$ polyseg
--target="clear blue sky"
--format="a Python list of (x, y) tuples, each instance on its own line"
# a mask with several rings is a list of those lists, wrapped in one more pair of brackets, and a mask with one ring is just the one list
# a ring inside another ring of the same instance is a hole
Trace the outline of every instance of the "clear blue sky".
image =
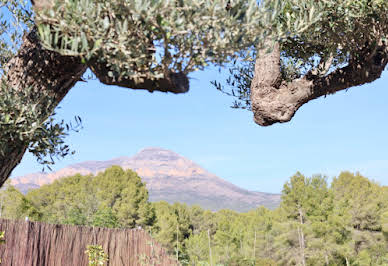
[[(77, 84), (62, 102), (58, 117), (69, 121), (76, 115), (80, 115), (83, 120), (84, 129), (68, 137), (67, 142), (76, 150), (76, 154), (58, 162), (53, 169), (59, 169), (67, 165), (88, 160), (105, 160), (121, 156), (131, 156), (144, 147), (156, 146), (172, 150), (198, 163), (206, 169), (222, 178), (246, 189), (269, 192), (280, 192), (286, 180), (298, 170), (307, 175), (319, 173), (334, 177), (342, 170), (358, 171), (383, 185), (388, 185), (388, 142), (387, 138), (388, 126), (388, 72), (384, 72), (383, 77), (374, 83), (354, 88), (310, 102), (301, 108), (290, 123), (276, 125), (269, 127), (261, 127), (255, 124), (249, 111), (230, 109), (232, 99), (215, 90), (210, 84), (210, 80), (226, 78), (214, 70), (208, 70), (191, 75), (191, 91), (184, 95), (178, 95), (131, 90), (110, 86), (104, 86), (97, 81), (81, 82)], [(15, 169), (13, 176), (40, 171), (41, 167), (31, 155), (27, 154), (20, 165)]]

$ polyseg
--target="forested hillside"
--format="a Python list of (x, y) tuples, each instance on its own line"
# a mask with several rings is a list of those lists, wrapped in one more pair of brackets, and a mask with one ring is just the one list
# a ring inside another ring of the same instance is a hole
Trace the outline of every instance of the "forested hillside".
[(141, 227), (147, 230), (174, 255), (178, 257), (183, 265), (358, 265), (388, 265), (388, 188), (381, 186), (358, 174), (343, 172), (329, 184), (325, 176), (306, 177), (297, 172), (283, 187), (281, 206), (273, 211), (262, 207), (243, 213), (227, 210), (212, 212), (199, 207), (176, 203), (172, 205), (166, 202), (149, 203), (145, 185), (134, 171), (113, 167), (97, 175), (74, 176), (57, 180), (53, 183), (31, 191), (25, 196), (9, 184), (0, 193), (1, 218), (23, 219), (27, 216), (32, 220), (54, 223), (127, 228)]

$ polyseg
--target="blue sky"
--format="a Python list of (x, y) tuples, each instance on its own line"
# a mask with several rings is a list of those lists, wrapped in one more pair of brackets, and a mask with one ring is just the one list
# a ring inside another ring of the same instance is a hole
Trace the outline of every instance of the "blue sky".
[[(78, 133), (73, 133), (66, 140), (77, 153), (56, 163), (55, 170), (71, 164), (88, 160), (105, 160), (121, 156), (131, 156), (144, 147), (155, 146), (172, 150), (192, 160), (216, 175), (246, 189), (277, 193), (290, 176), (299, 171), (308, 176), (319, 173), (333, 177), (343, 170), (358, 171), (383, 185), (388, 185), (388, 104), (388, 72), (384, 72), (382, 78), (370, 84), (349, 89), (327, 97), (312, 101), (301, 108), (290, 123), (278, 124), (268, 127), (261, 127), (255, 124), (249, 111), (230, 109), (232, 98), (224, 95), (211, 86), (210, 81), (216, 79), (221, 80), (225, 79), (225, 75), (213, 69), (191, 74), (191, 88), (189, 93), (181, 95), (137, 91), (111, 86), (105, 86), (94, 80), (77, 84), (65, 98), (58, 113), (58, 118), (69, 121), (76, 115), (82, 116), (84, 128)], [(38, 171), (42, 168), (31, 155), (27, 154), (12, 175), (17, 176)]]

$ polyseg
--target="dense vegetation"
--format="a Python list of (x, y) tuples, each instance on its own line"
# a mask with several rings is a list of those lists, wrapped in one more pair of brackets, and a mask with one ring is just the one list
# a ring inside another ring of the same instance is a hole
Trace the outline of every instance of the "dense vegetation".
[(90, 175), (84, 176), (78, 175), (58, 180), (53, 183), (31, 191), (25, 196), (9, 184), (0, 192), (1, 216), (13, 219), (28, 219), (46, 222), (108, 227), (141, 227), (148, 231), (185, 265), (356, 265), (388, 265), (388, 188), (379, 185), (358, 174), (343, 172), (329, 184), (325, 176), (306, 177), (299, 173), (295, 174), (283, 187), (281, 205), (273, 211), (260, 207), (244, 214), (228, 210), (212, 212), (199, 207), (176, 203), (172, 205), (165, 202), (150, 203), (145, 185), (137, 174), (130, 170), (125, 171), (118, 167), (113, 167), (95, 176)]

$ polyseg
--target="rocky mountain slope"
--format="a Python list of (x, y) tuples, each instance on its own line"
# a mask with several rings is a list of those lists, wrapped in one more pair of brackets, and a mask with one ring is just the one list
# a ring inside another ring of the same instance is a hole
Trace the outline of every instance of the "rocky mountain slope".
[(207, 209), (216, 210), (227, 208), (239, 211), (245, 211), (256, 208), (261, 205), (271, 208), (278, 206), (280, 199), (280, 195), (274, 194), (250, 191), (240, 188), (228, 182), (205, 170), (198, 165), (186, 158), (174, 152), (159, 148), (145, 148), (132, 157), (121, 157), (107, 161), (88, 161), (77, 164), (71, 165), (58, 171), (49, 173), (36, 173), (14, 178), (11, 182), (23, 192), (50, 183), (59, 178), (76, 174), (95, 174), (104, 170), (110, 166), (114, 165), (118, 165), (126, 169), (131, 169), (137, 172), (138, 174), (147, 185), (151, 201), (157, 201), (164, 200), (171, 203), (178, 202), (186, 203), (190, 205), (197, 204)]

